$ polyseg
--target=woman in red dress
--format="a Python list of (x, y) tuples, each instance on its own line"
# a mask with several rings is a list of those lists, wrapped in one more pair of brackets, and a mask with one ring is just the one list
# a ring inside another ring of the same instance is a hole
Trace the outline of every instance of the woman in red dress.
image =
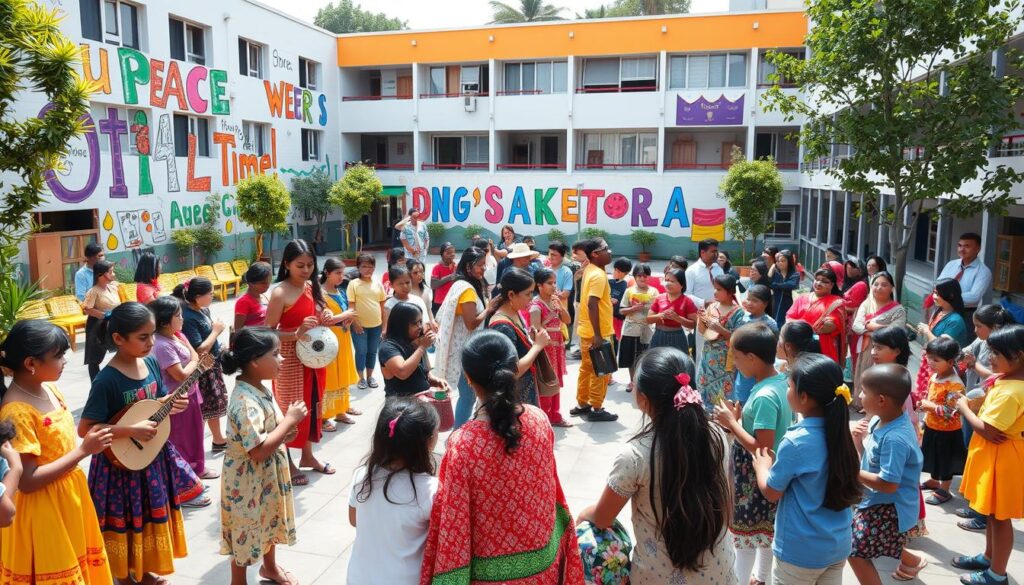
[(292, 240), (285, 248), (277, 280), (280, 284), (273, 290), (267, 309), (266, 325), (277, 329), (280, 340), (280, 353), (283, 360), (274, 384), (274, 397), (284, 412), (292, 402), (303, 400), (308, 410), (306, 418), (298, 425), (296, 438), (286, 444), (288, 448), (301, 448), (302, 453), (297, 466), (289, 457), (293, 485), (308, 485), (308, 478), (298, 469), (309, 468), (316, 472), (331, 476), (337, 471), (327, 463), (317, 461), (313, 455), (312, 444), (320, 441), (322, 434), (320, 405), (326, 376), (326, 369), (311, 369), (301, 363), (296, 354), (296, 342), (310, 329), (331, 321), (331, 314), (327, 310), (316, 274), (316, 256), (304, 239)]
[(441, 464), (438, 490), (433, 504), (421, 573), (420, 585), (442, 582), (474, 583), (497, 582), (521, 585), (583, 584), (583, 574), (575, 527), (559, 482), (553, 450), (554, 435), (546, 414), (536, 407), (515, 402), (518, 355), (509, 338), (495, 331), (487, 330), (470, 335), (461, 353), (465, 375), (481, 406), (474, 417), (451, 435)]
[(807, 322), (818, 336), (822, 354), (829, 357), (842, 367), (845, 363), (847, 347), (845, 301), (839, 291), (837, 284), (837, 276), (831, 268), (822, 268), (815, 272), (812, 292), (798, 298), (786, 314), (787, 320), (801, 320)]

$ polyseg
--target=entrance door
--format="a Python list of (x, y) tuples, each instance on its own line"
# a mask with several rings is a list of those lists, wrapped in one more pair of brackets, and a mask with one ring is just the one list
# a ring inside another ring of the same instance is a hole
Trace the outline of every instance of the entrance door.
[(692, 141), (677, 140), (672, 144), (671, 165), (694, 165), (696, 162), (696, 143)]
[(559, 140), (558, 136), (541, 136), (541, 164), (548, 165), (557, 165), (559, 161)]
[(411, 76), (399, 76), (397, 79), (397, 89), (396, 93), (399, 98), (412, 98), (412, 89), (413, 85)]

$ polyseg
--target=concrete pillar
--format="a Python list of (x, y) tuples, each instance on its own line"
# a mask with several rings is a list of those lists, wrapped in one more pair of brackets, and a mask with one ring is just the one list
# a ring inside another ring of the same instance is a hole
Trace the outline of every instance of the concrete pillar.
[(567, 128), (566, 141), (566, 167), (565, 172), (570, 175), (574, 173), (577, 156), (575, 142), (575, 136), (573, 116), (573, 102), (575, 94), (576, 78), (575, 67), (576, 61), (573, 55), (567, 56), (567, 71), (568, 79), (566, 85)]
[(849, 230), (851, 218), (852, 203), (851, 202), (852, 195), (849, 191), (844, 193), (842, 228), (841, 249), (844, 255), (850, 255), (857, 256), (856, 252), (851, 255), (849, 237)]
[(421, 68), (418, 63), (412, 63), (412, 118), (413, 136), (412, 140), (413, 150), (413, 173), (418, 174), (421, 170), (421, 164), (424, 159), (422, 141), (418, 125), (418, 117), (419, 95), (421, 92), (420, 82), (421, 74)]
[(488, 101), (488, 146), (489, 150), (488, 167), (489, 174), (494, 174), (496, 169), (498, 149), (496, 147), (495, 116), (495, 109), (497, 76), (494, 59), (488, 60), (488, 70), (490, 78), (490, 87)]

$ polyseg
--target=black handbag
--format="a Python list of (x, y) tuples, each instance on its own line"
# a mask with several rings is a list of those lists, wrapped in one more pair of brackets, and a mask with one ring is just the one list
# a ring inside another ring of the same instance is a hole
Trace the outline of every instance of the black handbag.
[(612, 374), (617, 371), (618, 367), (611, 343), (607, 341), (598, 346), (593, 346), (588, 349), (588, 353), (596, 376), (602, 376)]

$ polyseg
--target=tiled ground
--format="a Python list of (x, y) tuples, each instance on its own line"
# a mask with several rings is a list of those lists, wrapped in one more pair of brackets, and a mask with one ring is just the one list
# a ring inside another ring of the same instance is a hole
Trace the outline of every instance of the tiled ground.
[[(368, 449), (373, 421), (383, 401), (383, 390), (361, 391), (353, 389), (353, 406), (365, 412), (356, 426), (339, 425), (339, 432), (327, 435), (315, 450), (319, 458), (330, 462), (339, 472), (332, 476), (310, 475), (311, 483), (308, 487), (297, 488), (295, 502), (298, 526), (298, 543), (293, 547), (280, 547), (279, 562), (305, 585), (337, 585), (346, 583), (346, 567), (356, 531), (347, 522), (347, 503), (352, 472)], [(556, 455), (559, 473), (573, 513), (598, 499), (619, 446), (640, 427), (641, 418), (631, 395), (620, 387), (609, 391), (607, 408), (620, 415), (619, 421), (612, 423), (591, 423), (576, 421), (576, 427), (556, 430)], [(959, 499), (940, 508), (929, 506), (927, 523), (932, 536), (914, 541), (911, 546), (923, 553), (931, 564), (921, 573), (921, 582), (938, 585), (957, 583), (957, 571), (948, 564), (954, 554), (979, 552), (984, 547), (984, 536), (958, 530), (953, 510), (964, 503)], [(176, 571), (170, 580), (176, 584), (220, 584), (229, 582), (228, 558), (219, 555), (219, 509), (214, 504), (207, 509), (186, 511), (186, 528), (190, 551), (188, 557), (176, 562)], [(71, 356), (60, 385), (77, 417), (88, 393), (88, 381), (80, 346), (78, 354)], [(1024, 579), (1024, 537), (1019, 530), (1009, 572), (1015, 583)], [(575, 395), (575, 377), (580, 363), (570, 361), (566, 387), (563, 391), (563, 410), (568, 411)], [(213, 306), (214, 315), (230, 323), (233, 300), (217, 304)], [(878, 563), (886, 583), (896, 582), (887, 576), (895, 567), (895, 561), (883, 560)], [(209, 481), (211, 495), (219, 498), (220, 480)], [(629, 507), (619, 519), (629, 526)], [(852, 573), (847, 569), (845, 583), (856, 583)], [(215, 469), (219, 455), (210, 454), (209, 459)], [(257, 582), (256, 567), (250, 569), (251, 582)], [(618, 380), (626, 381), (625, 371), (617, 374)], [(437, 449), (443, 449), (443, 436)]]

